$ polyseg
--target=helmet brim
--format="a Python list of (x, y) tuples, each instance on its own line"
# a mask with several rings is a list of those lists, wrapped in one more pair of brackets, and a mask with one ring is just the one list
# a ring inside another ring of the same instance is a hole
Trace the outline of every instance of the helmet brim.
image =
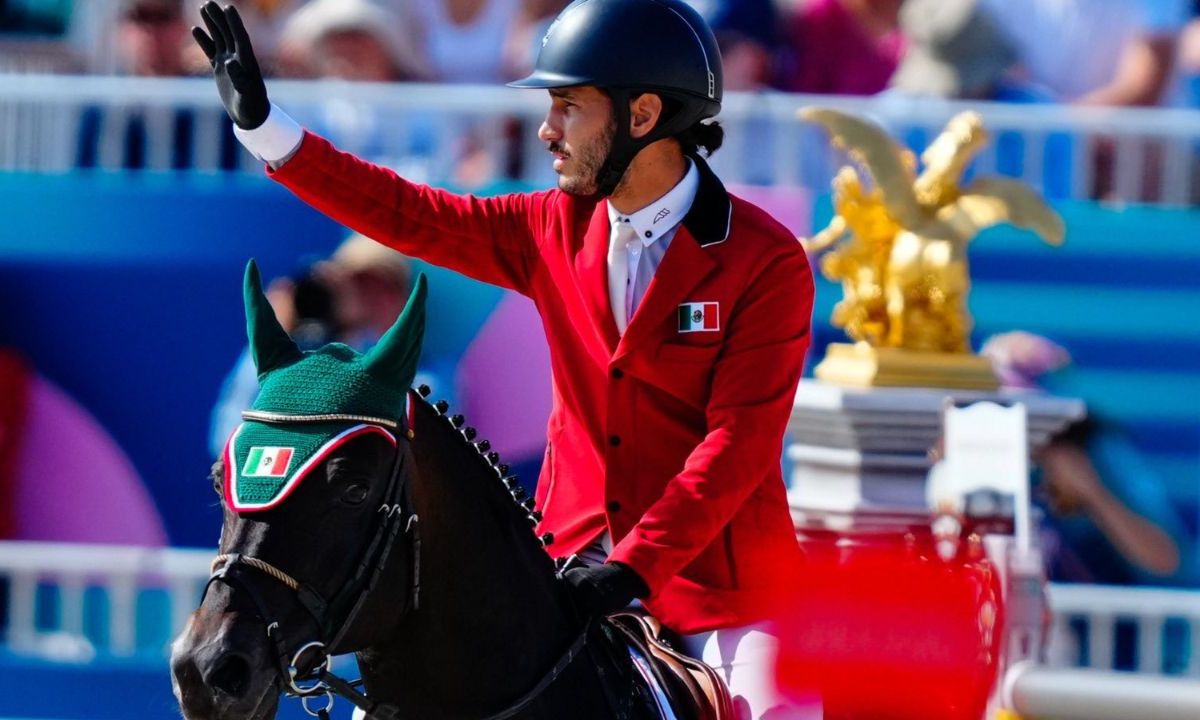
[(580, 76), (562, 74), (536, 70), (525, 78), (507, 83), (508, 87), (527, 89), (542, 89), (576, 87), (591, 84), (588, 79)]

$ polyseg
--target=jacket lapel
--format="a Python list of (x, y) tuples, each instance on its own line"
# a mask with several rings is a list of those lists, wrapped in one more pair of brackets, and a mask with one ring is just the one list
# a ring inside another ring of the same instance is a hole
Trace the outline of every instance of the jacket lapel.
[[(705, 248), (728, 240), (732, 218), (732, 202), (724, 186), (701, 156), (692, 156), (701, 176), (695, 199), (675, 235), (624, 335), (616, 347), (616, 357), (621, 357), (648, 340), (655, 340), (654, 331), (669, 313), (674, 313), (683, 302), (696, 299), (687, 295), (719, 266)], [(602, 267), (598, 282), (606, 282), (606, 241), (599, 257)], [(615, 323), (605, 304), (605, 313), (616, 339)], [(607, 302), (606, 284), (601, 289), (602, 304)], [(607, 232), (607, 217), (605, 213), (604, 226)]]
[(606, 200), (596, 203), (580, 249), (575, 259), (575, 268), (590, 321), (600, 343), (610, 358), (617, 346), (619, 335), (609, 304), (607, 277), (607, 253), (609, 242), (610, 227)]
[(719, 266), (700, 245), (685, 225), (681, 227), (677, 231), (640, 304), (616, 349), (616, 357), (621, 357), (648, 340), (655, 340), (654, 331), (668, 314), (676, 312), (679, 305), (687, 300), (688, 294)]

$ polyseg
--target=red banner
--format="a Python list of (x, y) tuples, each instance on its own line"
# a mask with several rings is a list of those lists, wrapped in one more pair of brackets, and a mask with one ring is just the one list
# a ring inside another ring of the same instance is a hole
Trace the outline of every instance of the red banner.
[(999, 575), (976, 546), (948, 563), (938, 558), (929, 539), (898, 535), (867, 537), (831, 532), (828, 537), (807, 537), (804, 542), (810, 564), (791, 604), (792, 612), (782, 620), (778, 678), (781, 690), (821, 694), (825, 720), (928, 720), (980, 720), (997, 676), (1002, 623), (1002, 599)]

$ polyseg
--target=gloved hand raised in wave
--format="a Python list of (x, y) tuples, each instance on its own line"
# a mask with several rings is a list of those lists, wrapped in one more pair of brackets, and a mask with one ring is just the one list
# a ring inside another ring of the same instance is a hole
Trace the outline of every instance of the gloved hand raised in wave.
[(198, 27), (192, 27), (192, 35), (211, 63), (221, 99), (228, 114), (237, 126), (247, 130), (259, 127), (268, 117), (270, 106), (263, 77), (243, 23), (235, 7), (229, 6), (223, 9), (215, 2), (210, 1), (201, 6), (200, 14), (208, 32)]

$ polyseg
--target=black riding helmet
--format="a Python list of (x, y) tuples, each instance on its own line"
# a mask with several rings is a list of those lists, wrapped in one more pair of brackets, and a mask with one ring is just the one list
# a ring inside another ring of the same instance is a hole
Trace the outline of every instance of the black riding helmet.
[[(575, 0), (559, 14), (546, 33), (532, 75), (508, 85), (512, 87), (544, 89), (592, 85), (608, 93), (613, 102), (618, 127), (609, 156), (602, 166), (597, 179), (600, 195), (611, 195), (638, 151), (655, 141), (675, 135), (703, 119), (715, 116), (721, 108), (723, 75), (720, 55), (713, 33), (699, 14), (682, 0)], [(656, 127), (644, 137), (634, 140), (629, 133), (629, 100), (648, 91), (669, 100)]]

